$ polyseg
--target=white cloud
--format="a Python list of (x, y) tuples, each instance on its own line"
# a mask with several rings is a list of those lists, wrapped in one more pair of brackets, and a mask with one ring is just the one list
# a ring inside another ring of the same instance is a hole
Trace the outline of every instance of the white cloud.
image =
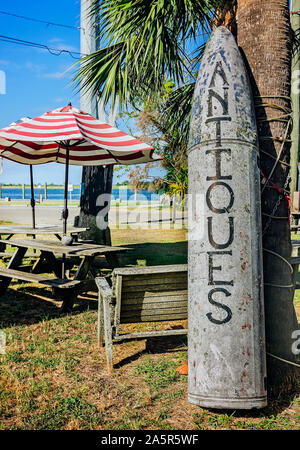
[(43, 64), (36, 64), (29, 61), (27, 61), (23, 66), (23, 68), (27, 69), (37, 74), (41, 74), (45, 69), (47, 67)]
[(53, 99), (55, 103), (62, 103), (65, 99), (62, 97), (58, 97)]
[(63, 39), (59, 38), (53, 38), (48, 41), (49, 45), (49, 47), (53, 48), (53, 47), (58, 50), (66, 50), (72, 52), (79, 52), (78, 48), (72, 45), (67, 44)]
[(63, 72), (55, 72), (51, 73), (47, 73), (43, 74), (43, 77), (48, 78), (57, 79), (61, 79), (65, 78), (65, 73)]
[(0, 66), (4, 67), (4, 66), (9, 69), (16, 70), (28, 70), (35, 73), (39, 75), (44, 69), (45, 71), (46, 65), (44, 64), (40, 64), (32, 63), (31, 61), (27, 61), (21, 64), (17, 64), (16, 62), (7, 60), (0, 60)]
[(7, 60), (0, 60), (0, 66), (4, 67), (2, 66), (5, 66), (6, 67), (10, 65), (11, 63), (11, 61)]
[(47, 78), (56, 79), (66, 79), (71, 77), (71, 75), (69, 71), (69, 67), (65, 65), (60, 65), (55, 67), (59, 70), (52, 72), (43, 73), (43, 77)]

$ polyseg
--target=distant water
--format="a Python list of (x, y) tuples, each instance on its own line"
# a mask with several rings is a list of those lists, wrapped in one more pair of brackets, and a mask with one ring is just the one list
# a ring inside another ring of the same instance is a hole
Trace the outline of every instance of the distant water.
[[(135, 198), (135, 194), (134, 190), (128, 189), (124, 189), (112, 188), (112, 200), (120, 199), (121, 201), (134, 200)], [(9, 197), (12, 199), (22, 199), (22, 188), (16, 188), (2, 187), (2, 198)], [(158, 201), (160, 196), (157, 193), (149, 192), (146, 189), (137, 191), (137, 201)], [(47, 188), (47, 200), (62, 200), (64, 197), (64, 188)], [(70, 200), (70, 193), (72, 200), (80, 200), (80, 188), (74, 188), (73, 191), (68, 193), (68, 197)], [(43, 198), (45, 198), (44, 188), (39, 189), (35, 187), (34, 193), (35, 199), (38, 200), (39, 198), (39, 193), (43, 195)], [(30, 188), (25, 188), (25, 199), (31, 199), (31, 192)]]

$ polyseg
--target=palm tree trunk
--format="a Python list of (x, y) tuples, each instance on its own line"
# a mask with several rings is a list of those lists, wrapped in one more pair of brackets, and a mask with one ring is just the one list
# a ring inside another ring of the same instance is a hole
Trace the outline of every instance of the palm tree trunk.
[(212, 30), (220, 26), (224, 26), (237, 38), (237, 24), (236, 20), (237, 6), (236, 2), (232, 0), (226, 0), (222, 7), (216, 9), (215, 13), (212, 19), (212, 23), (211, 24)]
[[(109, 205), (104, 199), (111, 195), (112, 188), (113, 166), (83, 166), (82, 171), (80, 207), (80, 215), (75, 220), (75, 225), (89, 228), (89, 230), (80, 234), (80, 238), (92, 240), (100, 244), (105, 244), (110, 245), (110, 231), (108, 227), (104, 229), (99, 224), (98, 217), (101, 212), (105, 211), (104, 217), (107, 222)], [(91, 14), (91, 9), (93, 2), (92, 0), (81, 0), (81, 29), (80, 34), (81, 40), (80, 44), (82, 54), (85, 55), (94, 52), (99, 49), (100, 43), (97, 38), (98, 30), (96, 14)], [(98, 118), (99, 114), (99, 110), (97, 100), (97, 96), (91, 96), (89, 92), (85, 91), (83, 79), (81, 80), (80, 105), (82, 110)]]
[(92, 240), (99, 244), (111, 245), (111, 241), (110, 230), (108, 226), (108, 214), (110, 206), (110, 202), (112, 189), (113, 171), (113, 165), (104, 167), (102, 166), (88, 166), (83, 168), (82, 177), (81, 195), (80, 200), (80, 215), (77, 220), (76, 226), (87, 227), (89, 230), (83, 233), (80, 233), (80, 237), (87, 240)]
[[(291, 268), (287, 262), (291, 254), (288, 199), (286, 195), (289, 188), (290, 137), (291, 126), (290, 119), (291, 107), (290, 94), (291, 62), (291, 38), (289, 4), (289, 0), (239, 0), (237, 13), (238, 35), (238, 42), (248, 64), (255, 100), (261, 158), (261, 172), (273, 182), (269, 183), (262, 177), (262, 204), (265, 294), (268, 384), (268, 391), (272, 396), (290, 390), (291, 385), (296, 376), (296, 367), (274, 358), (275, 355), (289, 361), (296, 362), (295, 356), (292, 352), (292, 332), (298, 328), (293, 302), (294, 290)], [(281, 195), (275, 186), (286, 190)]]

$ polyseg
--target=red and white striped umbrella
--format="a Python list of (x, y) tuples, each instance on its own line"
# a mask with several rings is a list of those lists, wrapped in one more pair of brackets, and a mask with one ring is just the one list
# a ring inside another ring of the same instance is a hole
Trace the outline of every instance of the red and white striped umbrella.
[[(0, 130), (0, 156), (19, 163), (32, 165), (52, 162), (65, 163), (65, 175), (64, 204), (63, 219), (63, 231), (66, 235), (68, 213), (67, 204), (69, 164), (87, 166), (121, 164), (137, 164), (149, 162), (161, 159), (153, 154), (153, 147), (150, 146), (106, 123), (101, 122), (89, 114), (75, 108), (70, 104), (65, 107), (53, 110), (33, 119), (26, 119)], [(64, 262), (62, 272), (64, 278)]]
[[(35, 205), (34, 190), (33, 171), (32, 165), (30, 163), (30, 182), (31, 194), (31, 198), (32, 216), (32, 227), (35, 228), (35, 221), (36, 223), (35, 216)], [(22, 118), (15, 122), (11, 123), (10, 127), (15, 126), (25, 121), (30, 120), (29, 116), (28, 117)], [(11, 145), (11, 142), (6, 140), (2, 140), (4, 146), (5, 142), (8, 146)], [(1, 160), (2, 161), (3, 161), (2, 157)], [(9, 129), (9, 127), (6, 128)]]
[(33, 119), (28, 119), (0, 130), (0, 156), (24, 164), (41, 164), (52, 162), (65, 163), (67, 158), (67, 148), (69, 153), (69, 164), (76, 165), (85, 165), (138, 164), (160, 159), (154, 155), (152, 147), (106, 123), (100, 121), (87, 113), (68, 105), (66, 107), (53, 110)]

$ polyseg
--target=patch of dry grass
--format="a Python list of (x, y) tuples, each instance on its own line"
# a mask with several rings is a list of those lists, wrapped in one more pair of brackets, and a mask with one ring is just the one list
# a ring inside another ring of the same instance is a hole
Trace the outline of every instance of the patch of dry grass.
[(104, 350), (98, 350), (96, 343), (96, 310), (84, 311), (76, 310), (72, 315), (61, 317), (53, 317), (49, 316), (29, 325), (19, 324), (6, 328), (7, 338), (7, 354), (0, 357), (1, 370), (0, 377), (1, 429), (116, 429), (146, 430), (155, 429), (173, 430), (224, 429), (299, 429), (300, 405), (295, 391), (294, 396), (280, 399), (263, 410), (254, 412), (208, 411), (187, 402), (187, 377), (178, 375), (176, 368), (187, 360), (187, 344), (183, 338), (175, 343), (171, 338), (166, 339), (160, 338), (114, 344), (114, 373), (109, 377), (106, 367)]
[[(7, 342), (6, 355), (0, 355), (0, 429), (15, 429), (38, 430), (43, 429), (145, 430), (258, 429), (300, 429), (299, 421), (300, 415), (299, 388), (289, 395), (272, 401), (267, 408), (257, 411), (216, 411), (203, 409), (187, 402), (187, 377), (178, 375), (176, 368), (187, 361), (187, 343), (184, 337), (155, 338), (114, 344), (114, 371), (111, 377), (106, 370), (105, 349), (98, 349), (96, 344), (97, 308), (96, 295), (92, 293), (81, 298), (71, 315), (61, 315), (59, 309), (60, 303), (53, 298), (49, 290), (29, 284), (19, 284), (14, 282), (0, 302), (0, 327), (6, 334)], [(115, 245), (133, 245), (133, 255), (123, 257), (133, 265), (137, 260), (147, 264), (155, 258), (157, 263), (164, 256), (165, 260), (186, 262), (185, 232), (180, 230), (155, 230), (142, 234), (114, 230), (112, 238)], [(159, 324), (123, 325), (126, 332), (150, 328)], [(156, 245), (156, 254), (152, 256), (147, 250), (147, 245)], [(164, 328), (181, 324), (175, 322), (158, 325)]]

